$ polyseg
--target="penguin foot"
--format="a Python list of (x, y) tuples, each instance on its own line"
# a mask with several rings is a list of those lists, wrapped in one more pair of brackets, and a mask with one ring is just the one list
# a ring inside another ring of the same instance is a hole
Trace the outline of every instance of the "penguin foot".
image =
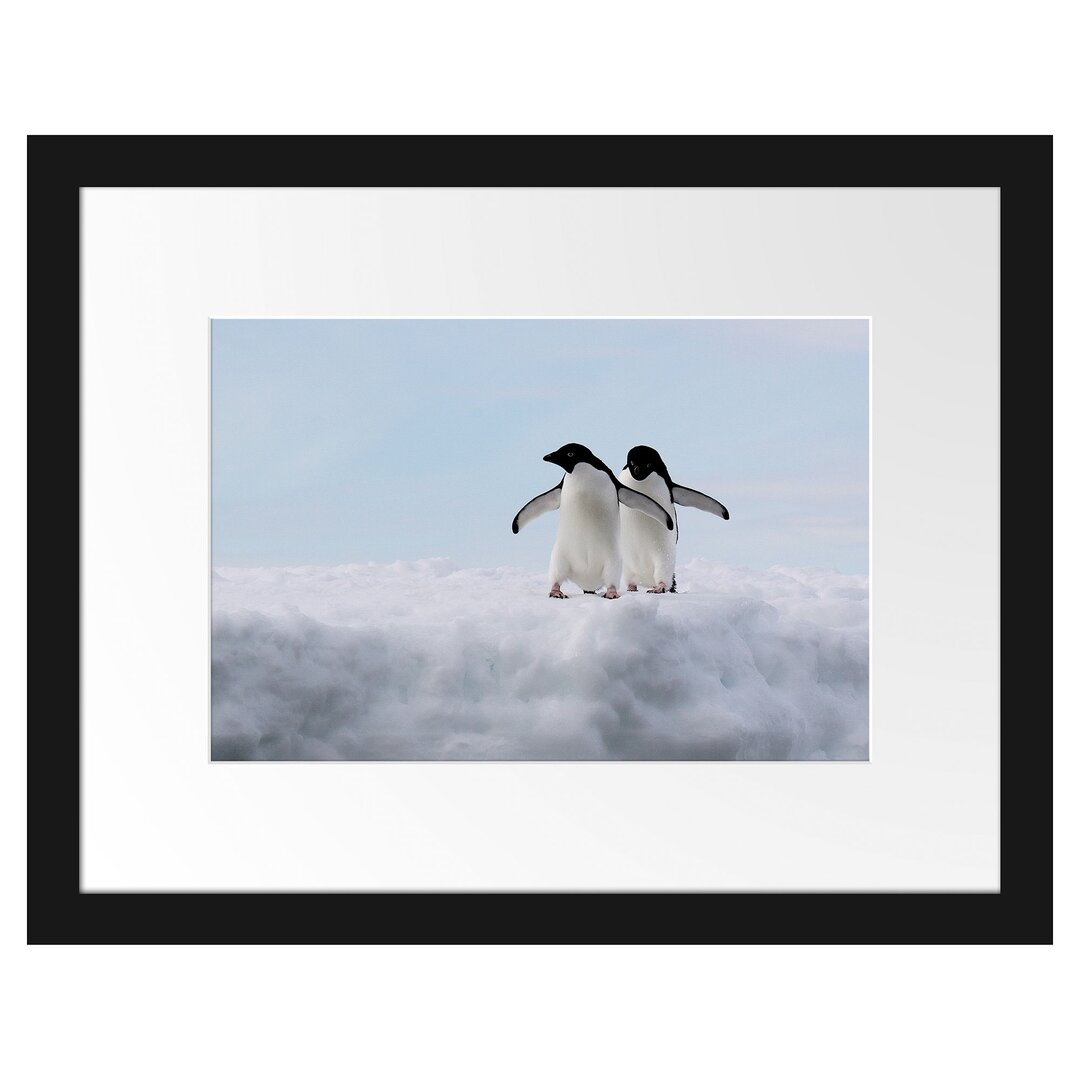
[(637, 592), (638, 588), (636, 584), (628, 584), (627, 589), (628, 592)]
[(655, 594), (665, 593), (668, 592), (666, 582), (660, 581), (655, 587), (648, 589), (648, 593)]
[(614, 586), (610, 586), (603, 595), (605, 599), (613, 599), (618, 598), (618, 592)]
[(564, 599), (568, 598), (567, 595), (562, 592), (558, 583), (557, 583), (551, 587), (549, 594), (549, 598), (553, 598)]

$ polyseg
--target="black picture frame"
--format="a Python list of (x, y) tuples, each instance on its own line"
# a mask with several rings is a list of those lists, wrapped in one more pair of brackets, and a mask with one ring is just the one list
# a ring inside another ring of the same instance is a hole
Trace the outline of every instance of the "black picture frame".
[[(30, 136), (28, 140), (28, 295), (29, 475), (28, 942), (39, 943), (615, 942), (626, 941), (808, 943), (1049, 943), (1052, 939), (1052, 713), (1033, 707), (1026, 686), (1051, 683), (1052, 140), (1051, 136), (439, 137)], [(1000, 189), (1001, 493), (1001, 892), (848, 893), (85, 893), (80, 890), (80, 472), (56, 465), (80, 452), (80, 192), (83, 187), (316, 186), (567, 186), (791, 187), (992, 187)], [(528, 910), (540, 915), (525, 922), (508, 917)]]

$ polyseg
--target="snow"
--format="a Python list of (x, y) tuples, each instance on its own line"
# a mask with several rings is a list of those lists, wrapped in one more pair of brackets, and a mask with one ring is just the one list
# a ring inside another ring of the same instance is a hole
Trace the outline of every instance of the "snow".
[(625, 594), (615, 602), (573, 591), (566, 601), (548, 599), (545, 575), (513, 567), (459, 569), (443, 558), (407, 562), (256, 568), (218, 567), (213, 574), (212, 681), (212, 753), (215, 760), (232, 759), (553, 759), (867, 759), (868, 746), (868, 579), (827, 570), (779, 568), (759, 572), (696, 558), (678, 566), (676, 595)]

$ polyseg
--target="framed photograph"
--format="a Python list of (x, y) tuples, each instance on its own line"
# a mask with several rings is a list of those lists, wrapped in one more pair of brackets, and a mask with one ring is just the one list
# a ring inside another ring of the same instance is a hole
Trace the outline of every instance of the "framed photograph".
[[(71, 578), (49, 574), (50, 602), (31, 608), (30, 941), (497, 941), (488, 913), (552, 904), (573, 919), (537, 921), (527, 941), (624, 940), (594, 896), (624, 911), (678, 910), (677, 931), (642, 931), (642, 940), (728, 941), (1039, 942), (1051, 940), (1050, 714), (1034, 716), (1011, 658), (1019, 633), (1049, 636), (1049, 594), (1013, 572), (1048, 543), (1050, 509), (1027, 497), (1019, 520), (1005, 480), (1046, 474), (1049, 463), (1051, 142), (1049, 138), (32, 138), (29, 146), (30, 352), (35, 470), (44, 470), (46, 378), (50, 445), (71, 433), (81, 472), (70, 484), (31, 476), (34, 531), (72, 537)], [(45, 675), (44, 638), (77, 596), (79, 649), (71, 679)], [(56, 357), (79, 356), (77, 390), (58, 408)], [(77, 507), (77, 529), (56, 529), (64, 506)]]

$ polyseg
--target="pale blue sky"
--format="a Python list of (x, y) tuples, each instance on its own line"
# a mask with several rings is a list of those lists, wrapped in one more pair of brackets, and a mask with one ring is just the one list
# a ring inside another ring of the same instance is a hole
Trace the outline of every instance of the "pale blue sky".
[(214, 565), (364, 562), (448, 556), (461, 566), (517, 565), (545, 570), (558, 521), (546, 514), (514, 537), (509, 523), (525, 501), (558, 482), (562, 472), (541, 458), (567, 441), (586, 444), (618, 474), (632, 445), (649, 444), (663, 455), (674, 481), (706, 492), (728, 505), (730, 522), (687, 508), (680, 509), (680, 561), (699, 556), (747, 566), (826, 566), (850, 573), (868, 571), (869, 333), (866, 320), (214, 320), (212, 326), (212, 536)]

